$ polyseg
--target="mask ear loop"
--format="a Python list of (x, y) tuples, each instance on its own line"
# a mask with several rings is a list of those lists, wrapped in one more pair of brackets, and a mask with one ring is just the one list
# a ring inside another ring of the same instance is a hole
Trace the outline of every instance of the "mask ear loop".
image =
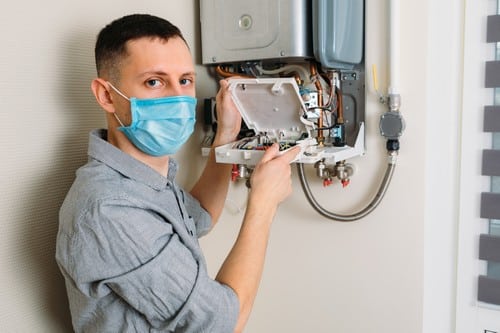
[(113, 114), (116, 119), (119, 123), (121, 127), (125, 127), (124, 125), (118, 117), (114, 111)]
[(108, 81), (106, 81), (109, 86), (117, 93), (128, 101), (129, 101), (131, 100), (120, 91), (112, 84)]
[[(116, 88), (108, 81), (107, 80), (107, 84), (117, 93), (128, 101), (130, 101), (131, 100), (120, 91)], [(113, 112), (113, 114), (114, 116), (121, 126), (121, 127), (125, 127), (125, 126), (121, 121), (116, 114), (116, 112)]]

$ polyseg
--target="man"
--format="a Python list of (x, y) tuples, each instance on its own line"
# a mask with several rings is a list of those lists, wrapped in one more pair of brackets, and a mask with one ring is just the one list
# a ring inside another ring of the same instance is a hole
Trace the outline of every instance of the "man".
[[(279, 155), (277, 145), (268, 149), (252, 176), (247, 208), (239, 235), (215, 279), (209, 277), (197, 238), (207, 233), (216, 223), (222, 211), (229, 184), (230, 165), (216, 164), (213, 149), (202, 175), (189, 194), (174, 182), (177, 165), (169, 156), (177, 151), (193, 131), (195, 106), (195, 72), (190, 51), (180, 31), (168, 21), (149, 15), (129, 15), (113, 21), (98, 34), (95, 51), (98, 78), (93, 80), (91, 87), (96, 99), (107, 115), (107, 130), (95, 130), (89, 136), (89, 162), (77, 171), (76, 179), (60, 210), (60, 223), (57, 241), (56, 258), (65, 278), (74, 329), (78, 332), (241, 332), (249, 316), (262, 272), (270, 226), (277, 207), (291, 192), (290, 163), (298, 153), (298, 149)], [(217, 98), (218, 127), (213, 147), (235, 141), (241, 119), (229, 95), (227, 82), (223, 80)]]

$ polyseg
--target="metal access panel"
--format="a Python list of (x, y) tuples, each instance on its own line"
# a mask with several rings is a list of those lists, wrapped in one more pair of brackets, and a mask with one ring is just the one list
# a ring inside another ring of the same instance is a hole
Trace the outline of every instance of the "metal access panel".
[(200, 5), (202, 44), (202, 61), (204, 65), (257, 60), (283, 59), (288, 61), (292, 58), (304, 59), (313, 58), (312, 41), (310, 37), (312, 33), (312, 26), (311, 22), (312, 12), (310, 0), (201, 0)]

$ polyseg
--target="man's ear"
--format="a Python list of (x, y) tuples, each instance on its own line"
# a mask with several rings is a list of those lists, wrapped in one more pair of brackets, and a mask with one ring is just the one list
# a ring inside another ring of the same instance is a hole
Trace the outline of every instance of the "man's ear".
[(110, 94), (108, 90), (109, 85), (106, 81), (100, 78), (95, 78), (91, 84), (91, 88), (96, 99), (99, 104), (105, 111), (110, 113), (114, 113), (115, 111), (114, 105)]

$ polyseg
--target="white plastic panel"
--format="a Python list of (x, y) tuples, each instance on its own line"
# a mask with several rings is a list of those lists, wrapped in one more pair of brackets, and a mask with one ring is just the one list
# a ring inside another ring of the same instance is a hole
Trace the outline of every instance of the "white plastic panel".
[(220, 163), (228, 163), (254, 165), (260, 160), (267, 146), (277, 141), (284, 152), (291, 147), (297, 145), (301, 146), (302, 150), (294, 162), (305, 163), (314, 163), (322, 159), (330, 163), (341, 161), (364, 153), (364, 124), (361, 123), (354, 147), (348, 146), (341, 147), (325, 146), (318, 146), (316, 139), (311, 135), (314, 129), (312, 124), (302, 120), (305, 109), (297, 84), (293, 78), (234, 79), (229, 79), (229, 89), (232, 95), (233, 99), (247, 126), (255, 131), (256, 137), (242, 139), (216, 148), (216, 161)]
[(305, 112), (305, 106), (300, 96), (298, 87), (293, 78), (283, 78), (279, 79), (271, 78), (258, 78), (254, 79), (231, 79), (229, 89), (232, 93), (233, 99), (239, 110), (247, 126), (257, 132), (266, 132), (272, 135), (278, 131), (281, 131), (281, 137), (290, 137), (296, 135), (297, 137), (306, 132), (305, 124), (300, 121), (300, 116)]

